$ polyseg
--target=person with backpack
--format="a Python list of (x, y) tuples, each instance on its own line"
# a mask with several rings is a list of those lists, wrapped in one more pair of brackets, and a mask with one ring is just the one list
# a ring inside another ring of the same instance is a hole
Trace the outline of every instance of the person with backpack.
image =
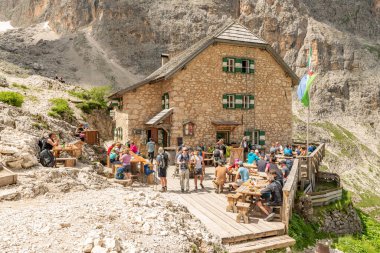
[(204, 161), (202, 155), (197, 152), (193, 152), (193, 153), (191, 157), (191, 163), (194, 164), (195, 169), (194, 174), (194, 180), (195, 190), (193, 191), (197, 192), (198, 188), (197, 183), (198, 176), (200, 179), (200, 185), (202, 189), (204, 189), (203, 182), (203, 173)]
[(59, 140), (56, 135), (57, 134), (51, 133), (50, 133), (47, 138), (48, 139), (39, 141), (39, 146), (41, 145), (42, 150), (40, 154), (40, 163), (45, 167), (54, 167), (55, 165), (55, 158), (52, 152), (52, 150), (54, 147), (59, 145)]
[(158, 153), (156, 159), (158, 170), (158, 176), (160, 177), (160, 181), (162, 188), (161, 192), (166, 192), (167, 190), (167, 172), (168, 164), (169, 158), (168, 160), (168, 155), (161, 146), (160, 148), (159, 146)]
[(213, 155), (214, 167), (217, 167), (218, 165), (218, 161), (221, 160), (222, 160), (222, 153), (220, 149), (219, 150), (219, 146), (215, 146), (215, 148), (213, 152)]
[(185, 183), (186, 185), (186, 192), (189, 192), (189, 165), (190, 157), (188, 153), (188, 149), (187, 147), (183, 147), (182, 149), (182, 153), (178, 156), (177, 161), (177, 162), (179, 165), (180, 174), (180, 178), (181, 192), (183, 193), (185, 190)]
[(269, 221), (274, 218), (275, 214), (274, 214), (272, 209), (271, 206), (281, 206), (283, 201), (282, 197), (283, 193), (282, 190), (282, 186), (277, 177), (278, 173), (274, 170), (269, 171), (269, 175), (268, 179), (270, 183), (271, 184), (267, 185), (265, 189), (261, 190), (261, 196), (260, 200), (257, 201), (256, 204), (267, 216), (264, 220)]

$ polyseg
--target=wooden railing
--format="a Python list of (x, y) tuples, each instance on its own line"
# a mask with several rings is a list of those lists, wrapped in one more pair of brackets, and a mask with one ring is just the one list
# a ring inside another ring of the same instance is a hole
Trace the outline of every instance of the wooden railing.
[(310, 197), (312, 202), (312, 206), (324, 206), (329, 204), (333, 202), (341, 199), (342, 197), (343, 192), (343, 188), (341, 186), (340, 188), (328, 190), (320, 192), (313, 192), (308, 194)]
[(319, 167), (325, 155), (325, 144), (321, 143), (314, 152), (307, 156), (301, 156), (297, 157), (300, 161), (299, 180), (301, 183), (301, 189), (303, 190), (305, 185), (305, 181), (308, 180), (310, 184), (309, 185), (304, 192), (307, 193), (315, 190), (316, 176), (318, 172)]
[(285, 228), (286, 232), (288, 231), (289, 221), (292, 215), (292, 211), (298, 186), (300, 165), (299, 159), (295, 159), (293, 163), (293, 165), (289, 175), (288, 176), (285, 184), (283, 188), (283, 205), (282, 216), (281, 221), (285, 224)]

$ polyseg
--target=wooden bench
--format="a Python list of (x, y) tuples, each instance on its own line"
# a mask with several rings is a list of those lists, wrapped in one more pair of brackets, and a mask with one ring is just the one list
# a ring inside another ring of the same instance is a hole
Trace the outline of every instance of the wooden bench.
[(75, 167), (77, 160), (76, 158), (70, 157), (68, 158), (56, 158), (56, 163), (63, 163), (65, 167)]
[(237, 211), (236, 204), (238, 201), (242, 196), (242, 194), (238, 193), (234, 194), (228, 194), (227, 197), (228, 204), (226, 210), (227, 212), (231, 212), (236, 213)]
[(236, 205), (238, 213), (236, 218), (236, 222), (240, 222), (242, 218), (244, 222), (244, 223), (248, 223), (249, 221), (247, 213), (248, 213), (250, 207), (250, 203), (239, 202), (238, 201)]

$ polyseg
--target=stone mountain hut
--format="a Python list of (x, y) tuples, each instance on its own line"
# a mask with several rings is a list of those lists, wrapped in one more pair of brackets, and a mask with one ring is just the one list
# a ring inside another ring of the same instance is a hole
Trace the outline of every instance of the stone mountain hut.
[[(116, 123), (114, 139), (123, 143), (132, 139), (142, 151), (150, 137), (160, 146), (169, 147), (175, 147), (183, 143), (194, 146), (202, 142), (207, 145), (213, 145), (218, 139), (223, 138), (227, 144), (239, 144), (243, 136), (248, 136), (250, 141), (261, 146), (269, 146), (271, 142), (278, 141), (282, 143), (290, 143), (292, 139), (292, 86), (298, 83), (299, 79), (293, 71), (271, 47), (266, 41), (255, 35), (245, 27), (235, 22), (224, 26), (216, 32), (208, 36), (169, 60), (163, 59), (162, 66), (140, 82), (121, 90), (110, 96), (110, 99), (117, 101), (118, 105), (113, 112)], [(168, 59), (168, 54), (163, 56)]]

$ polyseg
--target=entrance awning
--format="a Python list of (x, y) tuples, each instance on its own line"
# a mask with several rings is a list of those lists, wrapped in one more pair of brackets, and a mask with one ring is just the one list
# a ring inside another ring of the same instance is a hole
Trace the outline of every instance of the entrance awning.
[(217, 126), (237, 126), (241, 124), (239, 122), (229, 121), (212, 121), (212, 125), (213, 124)]
[(150, 126), (158, 124), (164, 120), (165, 119), (172, 114), (173, 110), (173, 108), (168, 108), (170, 109), (165, 109), (160, 112), (152, 118), (147, 122), (145, 124)]
[(241, 125), (241, 123), (232, 121), (212, 121), (211, 123), (215, 126), (217, 130), (225, 130), (230, 131), (234, 130), (234, 128), (240, 125)]

